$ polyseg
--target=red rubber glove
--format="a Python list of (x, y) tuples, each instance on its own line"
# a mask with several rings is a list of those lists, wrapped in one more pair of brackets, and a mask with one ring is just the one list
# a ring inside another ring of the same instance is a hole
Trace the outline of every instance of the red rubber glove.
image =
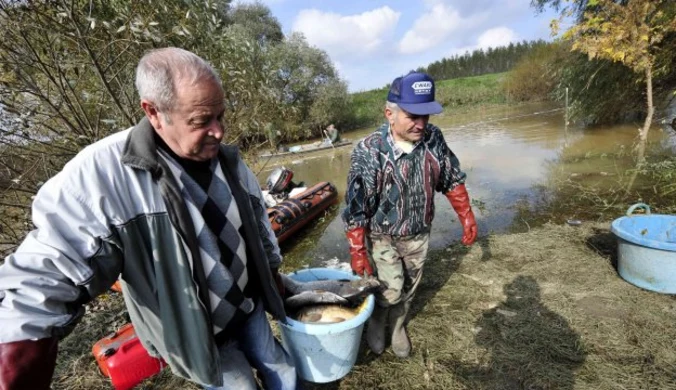
[(31, 340), (27, 340), (5, 343), (0, 343), (0, 389), (25, 389), (46, 390), (50, 389), (50, 385), (56, 362), (58, 343), (56, 338), (46, 338), (35, 341)]
[(347, 231), (346, 235), (348, 240), (351, 259), (351, 267), (354, 273), (361, 276), (365, 275), (373, 275), (373, 270), (370, 264), (365, 243), (366, 228), (362, 227), (358, 227)]
[(470, 199), (464, 184), (461, 184), (445, 194), (447, 198), (458, 215), (460, 221), (463, 226), (463, 232), (462, 243), (469, 246), (473, 244), (477, 236), (477, 226), (474, 214), (470, 205)]

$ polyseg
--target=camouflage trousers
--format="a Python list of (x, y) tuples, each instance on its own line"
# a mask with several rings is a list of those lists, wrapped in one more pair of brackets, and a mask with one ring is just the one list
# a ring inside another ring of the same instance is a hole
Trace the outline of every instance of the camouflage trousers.
[(395, 236), (373, 233), (370, 235), (371, 247), (371, 254), (375, 272), (379, 281), (386, 286), (385, 290), (376, 296), (376, 300), (379, 306), (386, 307), (412, 299), (420, 282), (429, 244), (429, 233), (406, 236)]

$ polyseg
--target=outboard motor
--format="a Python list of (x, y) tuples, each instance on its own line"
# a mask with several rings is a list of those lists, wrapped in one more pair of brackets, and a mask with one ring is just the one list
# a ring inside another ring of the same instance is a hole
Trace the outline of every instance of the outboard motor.
[(266, 183), (269, 193), (276, 196), (284, 195), (288, 196), (289, 192), (295, 188), (303, 186), (303, 182), (297, 184), (292, 181), (293, 175), (293, 171), (283, 166), (274, 169), (267, 179)]
[(277, 194), (291, 191), (288, 188), (292, 182), (293, 175), (293, 171), (290, 170), (283, 166), (274, 169), (268, 177), (266, 182), (268, 191), (272, 194)]

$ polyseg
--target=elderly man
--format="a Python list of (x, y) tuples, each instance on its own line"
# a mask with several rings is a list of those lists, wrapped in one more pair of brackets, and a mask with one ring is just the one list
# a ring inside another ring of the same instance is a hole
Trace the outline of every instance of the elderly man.
[(277, 281), (281, 257), (256, 177), (239, 157), (236, 147), (221, 145), (225, 107), (221, 81), (210, 65), (193, 53), (174, 47), (151, 51), (142, 58), (137, 68), (136, 85), (145, 117), (134, 127), (110, 136), (85, 148), (39, 190), (33, 205), (33, 220), (36, 228), (0, 268), (0, 389), (48, 389), (54, 367), (58, 340), (70, 332), (83, 314), (83, 305), (108, 289), (120, 275), (126, 305), (138, 336), (151, 355), (162, 357), (176, 374), (209, 388), (257, 389), (251, 366), (257, 369), (267, 389), (296, 389), (297, 374), (288, 355), (272, 334), (263, 308), (282, 321), (286, 318)]
[[(347, 206), (342, 215), (349, 243), (352, 269), (357, 274), (376, 275), (387, 288), (377, 297), (377, 304), (367, 327), (367, 342), (372, 351), (379, 354), (385, 350), (385, 322), (389, 322), (392, 350), (398, 357), (409, 357), (411, 347), (405, 324), (411, 301), (420, 282), (427, 252), (431, 225), (434, 215), (434, 191), (444, 193), (457, 213), (463, 226), (462, 244), (471, 245), (477, 236), (477, 226), (464, 183), (466, 175), (460, 170), (459, 161), (447, 145), (439, 128), (428, 123), (429, 115), (441, 113), (442, 107), (435, 99), (434, 81), (424, 73), (412, 72), (394, 80), (391, 85), (384, 112), (388, 123), (361, 141), (353, 151), (345, 198)], [(367, 239), (370, 240), (371, 263), (368, 256)]]

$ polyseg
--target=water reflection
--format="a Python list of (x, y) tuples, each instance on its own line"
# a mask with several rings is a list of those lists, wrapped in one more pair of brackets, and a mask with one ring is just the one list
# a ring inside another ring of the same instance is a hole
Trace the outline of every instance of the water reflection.
[[(551, 175), (587, 175), (611, 185), (613, 175), (630, 167), (632, 163), (629, 152), (625, 162), (604, 158), (605, 154), (624, 150), (629, 151), (636, 139), (638, 124), (588, 129), (564, 125), (564, 110), (547, 104), (533, 104), (514, 107), (482, 108), (460, 115), (432, 117), (431, 121), (442, 129), (451, 148), (458, 156), (468, 176), (467, 185), (470, 195), (473, 199), (481, 235), (504, 232), (520, 226), (526, 230), (535, 224), (515, 206), (522, 203), (536, 204), (541, 194), (534, 184), (547, 182)], [(312, 226), (316, 231), (301, 233), (302, 239), (294, 241), (286, 249), (292, 251), (299, 245), (303, 253), (294, 253), (316, 266), (329, 259), (347, 261), (349, 257), (340, 214), (342, 208), (352, 145), (296, 158), (265, 161), (257, 161), (261, 167), (259, 177), (261, 184), (273, 168), (284, 164), (295, 172), (294, 180), (312, 184), (322, 180), (331, 181), (339, 191), (339, 207), (325, 215), (326, 221)], [(437, 211), (430, 239), (430, 249), (438, 249), (460, 241), (462, 230), (456, 216), (444, 195), (437, 194), (435, 201)], [(650, 133), (652, 143), (671, 142), (671, 133), (656, 127)], [(372, 132), (373, 128), (342, 134), (346, 138), (357, 141)], [(562, 214), (560, 223), (564, 223), (566, 216)]]

